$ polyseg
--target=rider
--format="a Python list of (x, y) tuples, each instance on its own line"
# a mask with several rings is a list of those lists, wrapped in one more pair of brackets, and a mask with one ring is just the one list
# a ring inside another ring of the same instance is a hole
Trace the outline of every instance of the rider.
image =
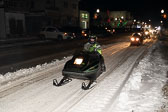
[(95, 51), (99, 53), (100, 55), (100, 57), (102, 65), (102, 71), (106, 71), (106, 69), (103, 56), (102, 57), (102, 52), (100, 44), (97, 42), (97, 37), (93, 35), (91, 35), (88, 40), (90, 40), (84, 45), (84, 49), (85, 51), (94, 52)]

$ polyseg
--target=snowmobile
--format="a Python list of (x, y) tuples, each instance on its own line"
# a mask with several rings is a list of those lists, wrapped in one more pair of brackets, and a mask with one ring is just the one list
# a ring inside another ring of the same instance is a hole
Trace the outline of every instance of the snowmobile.
[(96, 52), (78, 51), (80, 52), (76, 52), (72, 58), (73, 59), (71, 59), (65, 63), (64, 67), (62, 71), (63, 78), (62, 79), (59, 83), (56, 78), (53, 81), (53, 85), (57, 86), (61, 86), (71, 81), (72, 81), (72, 79), (89, 80), (89, 82), (87, 85), (84, 81), (82, 84), (82, 88), (83, 90), (87, 90), (93, 87), (92, 85), (100, 75), (104, 72), (103, 69), (104, 66), (101, 65), (103, 65), (101, 61), (102, 56), (100, 56), (100, 54)]

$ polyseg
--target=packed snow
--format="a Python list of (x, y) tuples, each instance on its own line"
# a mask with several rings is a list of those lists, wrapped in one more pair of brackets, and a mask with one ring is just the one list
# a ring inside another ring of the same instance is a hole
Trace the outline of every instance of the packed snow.
[[(6, 95), (1, 95), (0, 100), (0, 112), (65, 112), (160, 112), (160, 110), (164, 105), (164, 112), (168, 112), (168, 108), (166, 107), (167, 101), (163, 95), (162, 88), (166, 83), (167, 79), (166, 77), (168, 69), (168, 65), (166, 65), (165, 60), (161, 56), (159, 49), (158, 50), (160, 42), (156, 42), (152, 47), (150, 47), (148, 52), (138, 64), (136, 64), (136, 60), (143, 54), (138, 52), (143, 52), (144, 46), (138, 49), (134, 48), (129, 48), (129, 43), (124, 43), (121, 45), (116, 44), (111, 47), (104, 47), (103, 52), (105, 55), (105, 59), (107, 66), (107, 72), (102, 75), (98, 80), (98, 83), (93, 89), (86, 91), (81, 90), (80, 87), (81, 81), (75, 80), (70, 84), (63, 87), (58, 88), (54, 87), (50, 83), (55, 76), (55, 74), (60, 74), (62, 68), (67, 60), (68, 60), (72, 57), (66, 57), (62, 60), (55, 60), (51, 63), (46, 63), (42, 65), (38, 65), (35, 67), (20, 70), (12, 73), (2, 74), (0, 76), (0, 92), (4, 90), (8, 87), (9, 89), (14, 87), (14, 82), (18, 85), (19, 80), (28, 79), (27, 77), (32, 78), (37, 77), (37, 74), (40, 75), (47, 73), (53, 74), (44, 78), (46, 79), (41, 79), (36, 82), (31, 82), (35, 84), (28, 85), (13, 93), (10, 93)], [(118, 57), (123, 57), (123, 59), (118, 61), (122, 64), (115, 63), (114, 59), (115, 60), (120, 58)], [(56, 77), (60, 80), (61, 75)], [(113, 60), (109, 60), (113, 57)], [(134, 68), (135, 64), (137, 66)], [(136, 54), (138, 55), (131, 55)]]
[(162, 59), (161, 52), (160, 54), (159, 48), (159, 44), (161, 43), (158, 43), (152, 47), (146, 56), (142, 59), (137, 67), (133, 70), (132, 74), (129, 79), (127, 83), (120, 94), (120, 95), (117, 102), (116, 100), (115, 107), (111, 108), (113, 111), (114, 112), (158, 112), (158, 111), (162, 112), (168, 112), (168, 108), (164, 108), (166, 109), (163, 111), (162, 109), (163, 107), (168, 101), (163, 95), (162, 87), (165, 85), (168, 79), (167, 77), (168, 65), (165, 64), (167, 60)]

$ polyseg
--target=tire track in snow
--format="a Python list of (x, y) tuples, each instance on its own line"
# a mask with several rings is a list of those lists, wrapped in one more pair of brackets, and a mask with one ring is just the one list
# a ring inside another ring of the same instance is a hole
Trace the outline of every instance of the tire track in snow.
[[(12, 80), (14, 79), (8, 80), (10, 81), (4, 82), (3, 82), (4, 84), (1, 84), (0, 91), (0, 98), (10, 94), (20, 89), (21, 88), (22, 88), (31, 84), (37, 81), (42, 80), (50, 75), (45, 75), (52, 71), (54, 74), (54, 71), (56, 71), (61, 68), (63, 67), (64, 63), (64, 61), (59, 64), (60, 65), (54, 66), (54, 65), (47, 69), (41, 70), (35, 73), (31, 74), (28, 76), (21, 76), (16, 79)], [(7, 84), (5, 84), (6, 82)]]
[[(113, 101), (117, 97), (123, 86), (128, 79), (131, 71), (136, 62), (136, 61), (139, 57), (144, 51), (142, 51), (139, 55), (139, 56), (133, 55), (135, 60), (134, 59), (133, 63), (130, 61), (133, 59), (131, 58), (128, 59), (129, 56), (133, 54), (137, 54), (134, 51), (138, 52), (140, 52), (135, 50), (131, 52), (124, 58), (126, 59), (123, 59), (121, 67), (124, 66), (123, 69), (125, 71), (118, 71), (120, 67), (116, 68), (113, 72), (110, 70), (111, 74), (109, 73), (106, 74), (110, 74), (103, 79), (101, 81), (93, 91), (88, 94), (90, 95), (88, 95), (79, 102), (75, 107), (71, 108), (69, 112), (92, 112), (90, 111), (97, 112), (106, 112), (106, 110)], [(131, 62), (131, 64), (132, 65), (127, 65), (127, 63), (123, 64), (125, 63), (123, 62), (128, 62), (126, 61)], [(123, 73), (126, 72), (128, 73)], [(89, 108), (88, 106), (89, 103)], [(116, 80), (113, 80), (114, 79)], [(114, 82), (111, 82), (112, 81)], [(107, 86), (104, 86), (105, 85)], [(105, 93), (107, 94), (104, 94)], [(75, 108), (76, 107), (78, 108)]]
[[(96, 106), (97, 110), (103, 110), (105, 106), (109, 107), (108, 101), (112, 98), (113, 93), (111, 92), (116, 92), (118, 87), (118, 86), (111, 87), (116, 84), (120, 85), (120, 83), (118, 82), (113, 81), (113, 80), (118, 78), (120, 80), (119, 74), (114, 74), (118, 67), (122, 66), (123, 63), (128, 60), (128, 57), (132, 55), (138, 48), (131, 47), (127, 48), (127, 47), (111, 55), (110, 54), (115, 51), (112, 47), (106, 51), (104, 51), (105, 53), (105, 61), (107, 58), (108, 62), (106, 62), (107, 66), (107, 72), (103, 73), (98, 79), (98, 82), (96, 86), (90, 90), (86, 91), (81, 90), (81, 82), (83, 81), (78, 80), (74, 80), (68, 84), (58, 88), (53, 86), (52, 85), (52, 80), (54, 77), (59, 78), (61, 78), (60, 73), (60, 69), (54, 70), (57, 68), (46, 71), (44, 75), (47, 74), (46, 78), (41, 79), (37, 82), (30, 85), (21, 90), (29, 88), (30, 89), (34, 88), (35, 84), (37, 88), (39, 84), (41, 88), (38, 91), (34, 90), (32, 91), (36, 91), (29, 96), (24, 98), (18, 102), (17, 101), (14, 103), (18, 103), (17, 109), (16, 107), (14, 108), (18, 110), (18, 111), (22, 109), (19, 105), (23, 100), (30, 99), (25, 102), (23, 102), (23, 105), (24, 109), (22, 112), (27, 112), (38, 111), (39, 108), (43, 108), (41, 110), (44, 112), (63, 112), (70, 111), (74, 112), (76, 111), (74, 110), (79, 110), (75, 112), (87, 112)], [(108, 89), (106, 86), (104, 87), (103, 83), (108, 83)], [(88, 105), (89, 104), (87, 103), (91, 103), (90, 107), (84, 107)], [(105, 95), (103, 94), (106, 90), (107, 93)], [(111, 79), (106, 80), (108, 76)], [(58, 71), (58, 73), (54, 74), (55, 71)], [(31, 105), (32, 101), (35, 106)], [(101, 104), (99, 105), (94, 105), (93, 102), (96, 104)], [(8, 105), (12, 107), (14, 104)], [(102, 99), (96, 99), (100, 97), (101, 98), (102, 96)], [(80, 107), (82, 107), (77, 109), (78, 105)], [(7, 111), (9, 112), (13, 112), (12, 111), (12, 108), (11, 111)], [(8, 95), (10, 96), (8, 97), (12, 96), (14, 95)], [(36, 93), (38, 94), (36, 97)], [(110, 57), (107, 56), (110, 55)], [(89, 99), (88, 101), (86, 100)]]
[[(76, 94), (70, 97), (72, 98), (65, 100), (67, 101), (63, 104), (58, 108), (57, 108), (51, 112), (57, 112), (61, 111), (62, 112), (66, 112), (72, 108), (74, 108), (72, 107), (76, 105), (84, 98), (88, 96), (86, 95), (89, 95), (93, 90), (94, 92), (94, 88), (96, 88), (97, 84), (93, 89), (86, 91), (82, 91), (80, 90), (79, 92), (75, 93)], [(124, 56), (123, 58), (119, 58), (119, 59), (112, 68), (113, 69), (108, 69), (106, 73), (102, 74), (97, 80), (98, 83), (101, 83), (105, 78), (106, 77), (115, 69), (119, 66), (123, 64), (121, 63), (124, 63), (127, 58), (135, 52), (133, 51), (128, 53), (129, 50), (130, 52), (130, 49), (128, 49), (123, 51), (122, 51), (120, 55), (123, 54), (125, 54), (122, 56)], [(109, 65), (115, 60), (111, 60), (113, 61), (108, 62), (108, 66)], [(76, 95), (81, 97), (76, 97), (74, 100), (74, 96), (77, 96)], [(117, 54), (116, 59), (118, 56)], [(136, 50), (135, 48), (134, 50)], [(108, 50), (107, 52), (109, 52)]]

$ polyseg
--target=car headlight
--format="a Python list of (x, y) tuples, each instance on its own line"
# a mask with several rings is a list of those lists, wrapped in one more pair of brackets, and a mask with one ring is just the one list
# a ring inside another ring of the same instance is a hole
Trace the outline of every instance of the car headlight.
[(148, 35), (150, 33), (146, 31), (145, 34)]
[(67, 33), (65, 31), (64, 36), (67, 36)]
[(85, 38), (87, 35), (88, 34), (84, 34)]
[(131, 41), (135, 41), (135, 38), (133, 37), (131, 37)]
[(78, 65), (82, 64), (83, 60), (83, 58), (76, 58), (74, 62), (74, 64)]
[(136, 38), (136, 41), (139, 41), (139, 38)]

